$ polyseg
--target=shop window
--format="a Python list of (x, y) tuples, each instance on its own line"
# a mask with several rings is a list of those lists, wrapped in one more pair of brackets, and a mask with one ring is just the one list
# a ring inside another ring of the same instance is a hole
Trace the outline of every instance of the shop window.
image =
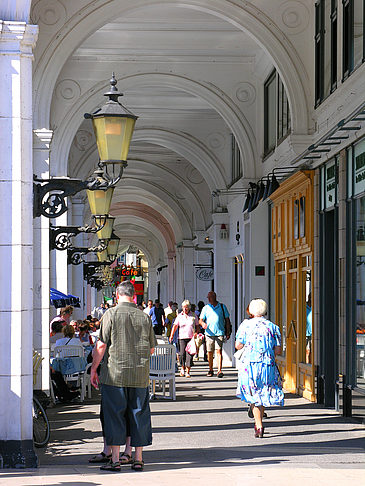
[(265, 156), (269, 155), (282, 140), (290, 133), (291, 127), (291, 118), (288, 98), (283, 83), (275, 69), (264, 84), (264, 154)]
[(312, 361), (312, 346), (313, 348), (312, 339), (312, 277), (310, 268), (303, 268), (301, 273), (302, 275), (302, 284), (303, 297), (302, 302), (305, 307), (302, 320), (301, 320), (303, 328), (302, 331), (304, 337), (305, 334), (305, 339), (301, 340), (301, 361), (311, 365)]
[(343, 0), (343, 78), (346, 79), (352, 71), (365, 61), (365, 57), (364, 25), (365, 23), (365, 0)]
[(348, 195), (349, 213), (348, 211), (349, 241), (352, 242), (349, 248), (348, 258), (350, 262), (354, 262), (349, 267), (348, 286), (351, 290), (351, 300), (348, 311), (353, 324), (352, 337), (355, 348), (354, 357), (354, 371), (353, 376), (357, 378), (353, 384), (365, 389), (365, 138), (351, 147), (347, 150), (348, 190)]
[(347, 150), (347, 159), (348, 163), (347, 167), (348, 173), (348, 197), (357, 196), (365, 192), (365, 138), (351, 147)]
[(231, 180), (232, 180), (231, 184), (233, 184), (237, 181), (242, 177), (242, 160), (240, 151), (236, 140), (234, 135), (232, 133), (231, 135)]
[(315, 5), (315, 84), (316, 106), (322, 102), (330, 93), (336, 89), (337, 83), (337, 0), (319, 0)]
[(357, 386), (365, 388), (365, 195), (361, 198), (356, 200), (356, 225), (355, 229), (356, 247), (356, 310), (355, 314), (356, 324), (356, 368)]

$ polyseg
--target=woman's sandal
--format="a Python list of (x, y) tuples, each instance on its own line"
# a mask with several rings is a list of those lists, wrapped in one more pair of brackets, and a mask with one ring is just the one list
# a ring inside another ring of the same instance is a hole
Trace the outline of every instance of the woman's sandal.
[(134, 461), (131, 466), (131, 469), (135, 471), (139, 471), (139, 472), (143, 471), (144, 467), (144, 461), (142, 460), (143, 461), (134, 460)]
[(100, 470), (107, 471), (116, 472), (120, 472), (121, 470), (121, 465), (119, 461), (114, 463), (111, 461), (109, 463), (104, 465), (100, 467)]
[(134, 461), (130, 455), (126, 453), (122, 453), (121, 455), (120, 453), (120, 464), (123, 465), (128, 464), (132, 464)]
[(89, 460), (88, 462), (91, 463), (108, 463), (110, 460), (112, 456), (110, 453), (110, 455), (106, 455), (104, 452), (100, 452), (102, 453), (97, 454), (90, 459)]

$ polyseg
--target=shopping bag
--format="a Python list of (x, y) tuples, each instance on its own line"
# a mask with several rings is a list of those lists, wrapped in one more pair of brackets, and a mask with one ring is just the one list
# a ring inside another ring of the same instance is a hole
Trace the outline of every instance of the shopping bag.
[(197, 352), (197, 350), (194, 337), (188, 342), (188, 343), (186, 347), (186, 352), (191, 355), (194, 356)]

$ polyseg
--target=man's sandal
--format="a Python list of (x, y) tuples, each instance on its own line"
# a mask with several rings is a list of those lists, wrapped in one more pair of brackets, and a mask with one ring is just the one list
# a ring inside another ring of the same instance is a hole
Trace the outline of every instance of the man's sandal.
[(120, 464), (123, 465), (128, 464), (132, 464), (134, 461), (130, 455), (126, 453), (122, 453), (121, 455), (120, 453)]
[(100, 452), (102, 453), (97, 454), (90, 459), (89, 460), (88, 462), (91, 463), (108, 463), (110, 460), (112, 456), (110, 453), (110, 455), (106, 455), (104, 452)]
[(144, 468), (144, 461), (138, 461), (136, 460), (132, 463), (131, 468), (132, 470), (142, 472)]
[(107, 471), (116, 472), (120, 472), (121, 470), (121, 465), (119, 461), (118, 462), (114, 462), (110, 461), (109, 463), (104, 465), (100, 467), (100, 470)]

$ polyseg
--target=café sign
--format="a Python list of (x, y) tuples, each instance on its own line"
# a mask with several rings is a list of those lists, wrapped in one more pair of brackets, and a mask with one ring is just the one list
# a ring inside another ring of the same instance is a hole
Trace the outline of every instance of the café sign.
[(122, 265), (124, 266), (121, 266), (116, 269), (116, 273), (117, 275), (121, 275), (123, 277), (137, 277), (142, 276), (142, 271), (141, 267), (126, 266)]
[(201, 268), (196, 271), (196, 277), (200, 280), (205, 281), (209, 281), (213, 280), (214, 276), (214, 270), (211, 268), (207, 267), (205, 268)]

